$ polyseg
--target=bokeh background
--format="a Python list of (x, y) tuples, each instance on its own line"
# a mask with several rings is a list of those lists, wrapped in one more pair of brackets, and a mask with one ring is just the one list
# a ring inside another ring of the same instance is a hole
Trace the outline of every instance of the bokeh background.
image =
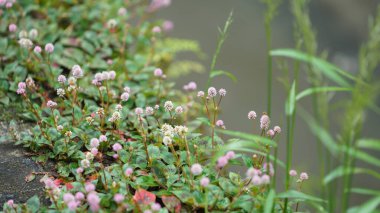
[[(239, 83), (234, 83), (229, 79), (221, 77), (215, 79), (213, 85), (218, 88), (222, 87), (227, 89), (228, 93), (222, 105), (223, 111), (221, 117), (224, 121), (228, 129), (252, 132), (252, 123), (246, 118), (248, 111), (253, 110), (260, 114), (266, 110), (266, 47), (264, 25), (264, 18), (265, 6), (258, 0), (173, 0), (171, 6), (159, 12), (158, 17), (164, 19), (172, 20), (175, 26), (170, 35), (174, 37), (193, 39), (199, 42), (203, 51), (207, 54), (208, 58), (201, 62), (208, 68), (215, 48), (218, 34), (217, 26), (222, 27), (232, 9), (234, 13), (234, 20), (227, 39), (217, 62), (216, 68), (231, 71), (237, 78)], [(348, 71), (357, 72), (357, 56), (361, 43), (367, 39), (368, 33), (368, 17), (375, 14), (376, 8), (380, 1), (372, 0), (312, 0), (309, 5), (310, 17), (317, 34), (319, 52), (327, 51), (329, 60)], [(294, 167), (299, 171), (307, 171), (310, 175), (310, 184), (305, 184), (306, 190), (316, 192), (320, 183), (316, 182), (319, 176), (317, 148), (314, 137), (302, 119), (297, 118), (293, 163)], [(293, 48), (294, 44), (292, 23), (293, 19), (290, 10), (289, 0), (284, 0), (276, 17), (273, 24), (273, 48)], [(274, 78), (272, 120), (273, 125), (277, 124), (285, 128), (284, 106), (286, 95), (283, 85), (276, 79), (282, 76), (282, 72), (274, 61)], [(374, 113), (369, 113), (367, 122), (364, 128), (364, 135), (368, 137), (380, 138), (380, 117)], [(202, 90), (206, 84), (207, 74), (191, 74), (177, 80), (177, 88), (190, 81), (196, 81)], [(374, 179), (356, 176), (353, 183), (359, 186), (366, 186), (380, 188), (380, 184)], [(285, 160), (285, 136), (280, 139), (279, 153), (280, 159)], [(310, 105), (309, 100), (305, 99), (301, 103), (307, 110)], [(365, 198), (354, 196), (352, 202), (359, 203)], [(303, 85), (307, 86), (306, 77), (302, 76)], [(332, 122), (333, 129), (341, 128)], [(184, 58), (192, 56), (183, 55)]]

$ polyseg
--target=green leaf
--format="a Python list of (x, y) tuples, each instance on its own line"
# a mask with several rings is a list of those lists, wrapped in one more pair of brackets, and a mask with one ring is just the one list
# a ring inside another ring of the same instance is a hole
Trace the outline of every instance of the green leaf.
[(345, 175), (352, 174), (359, 174), (361, 173), (368, 174), (376, 178), (380, 179), (380, 173), (377, 173), (377, 172), (370, 169), (361, 168), (357, 168), (349, 169), (345, 170), (343, 166), (339, 166), (328, 174), (327, 174), (323, 180), (324, 185), (329, 183), (335, 179)]
[(211, 70), (210, 77), (211, 78), (216, 78), (214, 77), (224, 75), (226, 76), (236, 83), (237, 82), (237, 78), (231, 73), (227, 71), (221, 70), (213, 70), (212, 72)]
[(380, 190), (376, 190), (361, 188), (353, 188), (352, 187), (351, 192), (365, 195), (369, 195), (380, 196)]
[(380, 196), (377, 196), (369, 200), (363, 204), (357, 207), (350, 208), (348, 211), (348, 213), (366, 213), (373, 212), (380, 204)]
[(277, 195), (277, 198), (287, 198), (302, 199), (310, 201), (319, 202), (325, 202), (325, 201), (319, 198), (309, 195), (306, 194), (298, 191), (293, 190), (289, 190), (289, 191), (281, 193)]
[(312, 65), (316, 68), (321, 71), (321, 73), (325, 75), (326, 77), (335, 82), (341, 86), (348, 87), (351, 85), (342, 77), (345, 77), (352, 80), (355, 80), (355, 77), (350, 74), (346, 71), (345, 71), (326, 61), (308, 54), (292, 49), (279, 49), (275, 50), (271, 50), (270, 55), (275, 56), (281, 56), (290, 58), (306, 62)]
[(349, 148), (342, 146), (341, 149), (342, 150), (345, 152), (346, 152), (351, 156), (361, 160), (367, 163), (375, 166), (380, 167), (380, 159), (374, 157), (367, 153), (357, 149)]
[(274, 141), (268, 138), (260, 136), (242, 132), (229, 130), (221, 130), (217, 129), (216, 131), (227, 135), (244, 139), (255, 143), (259, 145), (267, 145), (275, 147), (278, 145)]
[(149, 175), (150, 176), (141, 176), (136, 179), (135, 183), (140, 186), (150, 187), (154, 186), (158, 186), (158, 185), (155, 181), (153, 177)]
[(286, 102), (285, 111), (286, 115), (290, 116), (290, 114), (291, 116), (294, 112), (296, 101), (295, 96), (296, 90), (295, 92), (296, 83), (294, 80), (293, 83), (289, 92), (288, 98)]
[(264, 209), (264, 213), (271, 213), (273, 208), (274, 202), (276, 195), (275, 191), (273, 190), (275, 189), (271, 189), (266, 199)]
[(27, 200), (26, 204), (29, 210), (33, 213), (37, 212), (38, 211), (40, 207), (40, 203), (39, 199), (37, 195), (34, 195), (34, 196)]
[(309, 95), (316, 93), (325, 92), (342, 91), (352, 91), (352, 88), (338, 87), (315, 87), (313, 88), (309, 88), (297, 94), (296, 99), (298, 101), (303, 98)]
[(359, 139), (357, 143), (357, 147), (362, 148), (374, 150), (380, 150), (380, 140), (378, 139)]

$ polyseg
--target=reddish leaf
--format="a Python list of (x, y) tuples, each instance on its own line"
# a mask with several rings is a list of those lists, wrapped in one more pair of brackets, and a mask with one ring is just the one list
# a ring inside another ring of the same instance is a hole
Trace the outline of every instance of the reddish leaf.
[(167, 208), (171, 211), (173, 211), (173, 210), (177, 213), (179, 213), (181, 209), (181, 203), (179, 199), (177, 197), (173, 196), (164, 196), (164, 195), (161, 197), (163, 202)]
[(56, 179), (53, 181), (56, 186), (61, 186), (59, 185), (63, 183), (63, 180), (60, 179)]
[(156, 201), (156, 195), (143, 189), (138, 189), (135, 193), (135, 194), (133, 198), (134, 201), (139, 204), (148, 205)]
[(72, 184), (70, 183), (66, 183), (65, 185), (68, 191), (69, 190), (74, 188)]

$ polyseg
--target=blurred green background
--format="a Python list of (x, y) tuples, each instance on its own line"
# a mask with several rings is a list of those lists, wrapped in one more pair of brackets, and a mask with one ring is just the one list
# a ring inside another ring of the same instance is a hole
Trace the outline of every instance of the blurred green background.
[[(198, 41), (208, 58), (202, 61), (206, 68), (209, 68), (212, 55), (216, 47), (216, 41), (218, 33), (217, 26), (222, 27), (230, 11), (234, 10), (234, 20), (228, 37), (222, 49), (216, 68), (232, 72), (238, 79), (238, 83), (234, 83), (229, 79), (222, 77), (214, 79), (213, 86), (226, 88), (228, 93), (222, 105), (222, 117), (228, 129), (253, 132), (252, 124), (247, 118), (248, 111), (253, 110), (260, 114), (266, 110), (266, 49), (264, 25), (264, 16), (265, 6), (257, 0), (173, 0), (170, 7), (159, 12), (158, 17), (164, 19), (173, 20), (175, 29), (169, 34), (174, 37), (193, 39)], [(375, 14), (376, 8), (380, 1), (370, 0), (312, 0), (309, 5), (310, 17), (318, 38), (319, 52), (327, 51), (329, 60), (341, 67), (354, 73), (357, 69), (357, 56), (361, 43), (367, 39), (368, 33), (368, 17)], [(304, 185), (307, 190), (317, 191), (320, 184), (316, 182), (319, 175), (318, 164), (319, 160), (315, 139), (301, 118), (297, 118), (296, 129), (296, 134), (293, 153), (295, 153), (293, 164), (298, 171), (307, 171), (310, 175), (310, 183)], [(273, 23), (273, 48), (294, 48), (292, 16), (290, 10), (289, 1), (284, 0), (278, 14)], [(272, 120), (273, 125), (279, 125), (285, 129), (284, 105), (286, 96), (284, 88), (277, 79), (284, 74), (278, 67), (275, 59), (273, 64), (274, 70), (274, 78)], [(367, 120), (363, 132), (365, 137), (380, 138), (380, 116), (371, 112), (367, 114)], [(204, 89), (207, 79), (205, 74), (193, 74), (180, 78), (177, 82), (177, 88), (190, 81), (196, 81), (200, 89)], [(380, 188), (380, 184), (374, 179), (368, 177), (361, 179), (359, 175), (354, 177), (354, 184), (371, 188)], [(339, 128), (335, 122), (342, 118), (338, 114), (331, 114), (331, 130)], [(280, 139), (280, 159), (285, 160), (285, 136)], [(310, 105), (310, 98), (300, 102), (307, 110)], [(307, 87), (306, 77), (302, 76), (301, 87)], [(361, 203), (360, 199), (353, 194), (353, 203)], [(183, 59), (192, 56), (182, 55)]]

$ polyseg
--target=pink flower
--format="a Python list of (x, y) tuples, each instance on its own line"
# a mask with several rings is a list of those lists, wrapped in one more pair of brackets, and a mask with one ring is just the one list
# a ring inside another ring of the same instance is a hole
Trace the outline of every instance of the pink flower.
[(256, 186), (258, 186), (262, 184), (262, 181), (260, 177), (256, 175), (257, 176), (254, 176), (251, 180), (252, 184)]
[(93, 155), (97, 155), (98, 153), (98, 149), (97, 148), (93, 148), (92, 147), (91, 152)]
[(85, 184), (85, 188), (86, 192), (90, 192), (95, 191), (95, 185), (89, 182)]
[(264, 114), (263, 114), (260, 119), (260, 128), (264, 130), (267, 130), (269, 128), (270, 120), (268, 115)]
[(122, 147), (119, 143), (115, 143), (112, 147), (115, 152), (116, 152), (122, 149)]
[(71, 201), (74, 201), (75, 199), (74, 195), (70, 193), (66, 193), (63, 195), (63, 199), (66, 204), (67, 204)]
[(8, 9), (12, 7), (13, 5), (13, 3), (11, 2), (7, 2), (5, 7)]
[(83, 77), (83, 72), (82, 68), (78, 65), (74, 65), (71, 70), (73, 77), (78, 78)]
[(224, 125), (224, 124), (223, 120), (220, 120), (216, 121), (216, 126), (221, 127), (225, 126)]
[(201, 186), (203, 187), (207, 187), (209, 185), (210, 181), (210, 179), (206, 177), (203, 177), (200, 181)]
[(99, 140), (96, 138), (92, 138), (90, 142), (90, 145), (93, 149), (95, 146), (95, 148), (99, 146)]
[(300, 175), (300, 180), (304, 181), (302, 180), (308, 180), (309, 178), (308, 174), (306, 172), (302, 172)]
[(145, 111), (147, 115), (151, 115), (154, 114), (154, 109), (153, 108), (148, 106), (149, 107), (146, 107)]
[(54, 49), (54, 45), (51, 43), (49, 43), (45, 45), (45, 51), (49, 53), (53, 53)]
[(125, 171), (125, 176), (129, 177), (130, 176), (132, 175), (133, 171), (133, 169), (131, 168), (127, 168)]
[(178, 106), (178, 108), (177, 106), (175, 110), (176, 114), (179, 114), (183, 113), (183, 109), (182, 106)]
[(261, 171), (252, 167), (248, 169), (246, 173), (246, 176), (249, 178), (253, 178), (255, 176), (261, 175)]
[(208, 96), (211, 97), (215, 97), (217, 94), (217, 92), (215, 88), (214, 87), (210, 87), (208, 90)]
[(72, 201), (71, 201), (68, 203), (67, 204), (68, 209), (71, 211), (75, 211), (80, 203), (74, 200)]
[(9, 207), (14, 208), (15, 207), (14, 202), (13, 200), (9, 200), (8, 199), (7, 204)]
[(143, 114), (144, 110), (141, 108), (139, 107), (135, 109), (135, 114), (139, 116), (141, 116)]
[(62, 84), (66, 82), (66, 77), (63, 75), (59, 75), (57, 79), (59, 83), (63, 83)]
[(39, 54), (39, 52), (40, 54), (42, 50), (40, 46), (35, 46), (33, 50), (34, 52)]
[(12, 24), (9, 25), (8, 28), (10, 32), (15, 32), (17, 30), (17, 26), (16, 25), (12, 23)]
[(281, 128), (279, 126), (275, 126), (274, 129), (273, 129), (276, 134), (282, 133), (281, 132)]
[(154, 26), (156, 27), (153, 27), (152, 32), (154, 33), (158, 33), (156, 34), (161, 33), (161, 28), (158, 26)]
[(115, 199), (113, 200), (117, 203), (121, 203), (124, 199), (124, 196), (122, 194), (118, 193), (119, 194), (115, 194), (113, 199)]
[(228, 164), (228, 158), (224, 156), (220, 157), (219, 157), (217, 161), (217, 168), (220, 168), (218, 169), (222, 168)]
[(82, 167), (78, 167), (76, 170), (76, 173), (79, 174), (83, 173), (83, 168)]
[(289, 173), (289, 175), (293, 177), (297, 176), (297, 171), (295, 170), (290, 170)]
[(167, 101), (164, 103), (164, 107), (166, 111), (171, 111), (172, 110), (174, 106), (172, 102), (171, 101)]
[(158, 68), (154, 70), (154, 76), (159, 77), (160, 77), (164, 74), (163, 73), (162, 69)]
[(154, 211), (160, 211), (161, 209), (161, 205), (158, 203), (155, 203), (151, 204), (151, 209)]
[(113, 78), (114, 80), (116, 76), (116, 72), (112, 70), (113, 71), (109, 71), (109, 79), (113, 80)]
[(22, 95), (26, 93), (26, 90), (21, 88), (17, 89), (16, 93), (17, 91), (17, 95), (18, 94)]
[(226, 90), (222, 88), (219, 90), (219, 95), (221, 96), (225, 96), (226, 94)]
[(261, 183), (264, 184), (269, 184), (270, 182), (270, 176), (265, 174), (261, 177)]
[(118, 11), (118, 15), (121, 16), (125, 16), (127, 13), (127, 9), (123, 7), (124, 8), (119, 8)]
[(152, 0), (151, 4), (149, 5), (148, 10), (150, 12), (152, 12), (161, 8), (167, 7), (171, 4), (171, 0)]
[(99, 210), (100, 206), (99, 207), (100, 199), (97, 194), (96, 192), (92, 192), (87, 195), (87, 201), (89, 205), (91, 210), (95, 212)]
[(113, 158), (116, 159), (120, 158), (119, 157), (118, 154), (113, 154)]
[(174, 25), (172, 21), (168, 20), (167, 20), (163, 22), (162, 27), (165, 32), (167, 32), (171, 31), (174, 27)]
[(199, 91), (197, 94), (197, 97), (204, 97), (204, 92), (203, 91)]
[(49, 100), (47, 103), (47, 105), (49, 108), (53, 108), (57, 106), (57, 103), (53, 101)]
[(248, 114), (248, 119), (250, 119), (251, 120), (256, 118), (256, 112), (254, 111), (250, 111)]
[(271, 129), (267, 131), (267, 135), (271, 137), (273, 137), (275, 134), (275, 132)]
[[(271, 176), (275, 175), (274, 174), (274, 169), (272, 163), (267, 164), (266, 162), (264, 163), (262, 169), (263, 167), (263, 172), (265, 172)], [(269, 173), (268, 171), (269, 168)]]
[(26, 87), (26, 83), (24, 82), (19, 82), (18, 84), (18, 88), (21, 89), (25, 89)]
[(79, 201), (83, 200), (85, 197), (83, 193), (81, 192), (77, 192), (75, 195), (75, 199)]
[(122, 95), (120, 97), (121, 100), (124, 101), (128, 101), (129, 97), (129, 93), (126, 92), (122, 93)]
[(194, 163), (191, 167), (191, 173), (196, 176), (202, 173), (203, 170), (201, 165), (197, 163), (195, 165)]
[(233, 151), (228, 151), (225, 156), (228, 160), (235, 158), (235, 152)]
[(100, 135), (99, 140), (101, 142), (107, 141), (107, 139), (106, 135)]

